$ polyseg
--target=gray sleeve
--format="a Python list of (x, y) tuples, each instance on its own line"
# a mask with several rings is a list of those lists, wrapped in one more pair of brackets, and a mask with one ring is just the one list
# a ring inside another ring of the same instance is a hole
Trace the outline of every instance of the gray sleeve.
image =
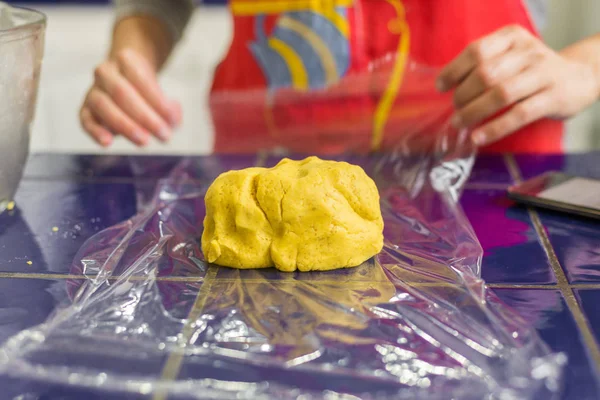
[(116, 7), (117, 20), (134, 15), (150, 15), (163, 21), (170, 31), (175, 42), (181, 38), (182, 34), (190, 19), (194, 9), (194, 0), (113, 0)]
[(545, 27), (547, 16), (548, 0), (524, 0), (533, 21), (538, 31), (542, 31)]

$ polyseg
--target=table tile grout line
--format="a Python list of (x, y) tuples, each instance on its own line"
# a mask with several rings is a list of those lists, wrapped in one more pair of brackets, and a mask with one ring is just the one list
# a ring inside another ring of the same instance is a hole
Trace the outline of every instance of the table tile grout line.
[(0, 272), (0, 279), (38, 279), (57, 280), (80, 279), (84, 279), (87, 277), (83, 275), (58, 274), (48, 273), (32, 273), (10, 272)]
[[(188, 345), (194, 330), (196, 322), (205, 307), (207, 299), (218, 272), (218, 268), (210, 266), (205, 278), (187, 318), (181, 333), (181, 341), (184, 347), (178, 351), (175, 351), (170, 354), (162, 370), (160, 380), (162, 382), (170, 382), (176, 379), (180, 371), (184, 356), (185, 347)], [(167, 400), (168, 394), (163, 390), (159, 390), (153, 395), (152, 400)]]
[[(35, 279), (58, 280), (85, 280), (91, 278), (83, 275), (40, 273), (22, 273), (0, 272), (0, 279)], [(510, 283), (485, 283), (489, 288), (512, 289), (536, 289), (557, 290), (561, 289), (558, 285), (553, 283), (545, 284)], [(200, 276), (163, 276), (155, 278), (158, 282), (171, 282), (200, 283), (204, 281), (206, 277)], [(270, 280), (270, 282), (286, 284), (296, 284), (300, 283), (311, 284), (324, 284), (337, 285), (343, 281), (323, 280), (312, 280), (283, 279), (279, 280)], [(407, 284), (416, 287), (437, 287), (454, 286), (450, 283), (406, 281)], [(596, 284), (584, 283), (567, 284), (567, 286), (573, 289), (591, 289), (600, 290), (600, 283)], [(347, 280), (343, 284), (366, 283), (382, 283), (389, 282), (389, 280)], [(240, 281), (236, 278), (214, 278), (213, 283), (228, 283)], [(137, 275), (127, 277), (128, 280), (137, 281), (149, 279), (149, 276)], [(268, 278), (261, 279), (253, 278), (244, 280), (245, 283), (264, 283)], [(111, 282), (122, 278), (120, 275), (108, 277)]]
[(500, 190), (504, 191), (508, 189), (510, 187), (510, 183), (492, 183), (483, 182), (479, 183), (466, 183), (464, 187), (465, 190)]
[[(528, 207), (527, 209), (541, 244), (544, 249), (557, 280), (557, 286), (560, 290), (581, 334), (596, 367), (600, 367), (600, 346), (590, 326), (589, 322), (581, 308), (573, 290), (573, 286), (569, 284), (564, 268), (559, 261), (551, 242), (544, 228), (538, 213), (532, 208)], [(520, 183), (523, 181), (520, 169), (516, 160), (512, 154), (505, 154), (504, 159), (508, 169), (515, 182)]]
[[(191, 310), (188, 315), (181, 333), (184, 345), (184, 350), (171, 353), (168, 358), (163, 368), (160, 380), (164, 382), (174, 381), (179, 374), (183, 361), (185, 346), (187, 346), (193, 332), (194, 325), (203, 310), (211, 288), (218, 274), (218, 267), (209, 266), (209, 269), (203, 281)], [(255, 167), (261, 167), (265, 165), (268, 155), (266, 152), (260, 152), (257, 157)], [(160, 390), (153, 395), (152, 400), (167, 400), (168, 394), (164, 390)]]
[(515, 158), (514, 159), (514, 155), (510, 154), (504, 154), (504, 162), (512, 179), (514, 184), (518, 183), (523, 180), (522, 179), (522, 175)]
[[(540, 284), (520, 284), (518, 283), (514, 284), (494, 283), (486, 283), (486, 286), (493, 289), (532, 289), (555, 290), (561, 290), (556, 284), (546, 284), (548, 285)], [(600, 289), (600, 284), (599, 287)]]

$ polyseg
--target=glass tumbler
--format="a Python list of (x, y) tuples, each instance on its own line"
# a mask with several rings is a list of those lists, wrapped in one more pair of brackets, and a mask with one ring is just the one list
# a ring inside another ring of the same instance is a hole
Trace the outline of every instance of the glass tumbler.
[(0, 2), (0, 214), (8, 207), (14, 196), (22, 176), (29, 152), (30, 130), (34, 115), (44, 48), (44, 39), (46, 23), (46, 18), (44, 14), (33, 10), (11, 6), (4, 2)]

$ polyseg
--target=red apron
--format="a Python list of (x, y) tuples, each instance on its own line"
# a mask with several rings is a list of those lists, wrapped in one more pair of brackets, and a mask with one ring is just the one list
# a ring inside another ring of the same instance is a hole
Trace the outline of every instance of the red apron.
[[(435, 112), (448, 106), (448, 97), (437, 94), (433, 87), (435, 75), (422, 68), (414, 68), (413, 64), (441, 67), (451, 60), (471, 42), (506, 25), (519, 24), (537, 35), (527, 11), (519, 0), (229, 0), (235, 29), (228, 54), (216, 70), (210, 98), (211, 113), (216, 134), (215, 152), (242, 153), (281, 146), (295, 151), (311, 153), (327, 153), (343, 151), (375, 151), (388, 149), (396, 145), (410, 132), (435, 130), (435, 123), (449, 117)], [(541, 119), (483, 151), (506, 152), (556, 153), (562, 151), (563, 123)]]

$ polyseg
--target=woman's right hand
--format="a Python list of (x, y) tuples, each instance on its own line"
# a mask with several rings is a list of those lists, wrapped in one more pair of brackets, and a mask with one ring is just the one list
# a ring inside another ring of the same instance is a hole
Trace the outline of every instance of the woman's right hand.
[(96, 142), (105, 147), (112, 145), (114, 135), (122, 135), (138, 146), (146, 145), (152, 135), (164, 142), (168, 141), (172, 135), (172, 129), (181, 122), (181, 106), (176, 102), (168, 99), (163, 93), (158, 83), (156, 69), (148, 60), (132, 49), (123, 49), (95, 69), (94, 84), (87, 94), (80, 112), (80, 120), (83, 128)]

